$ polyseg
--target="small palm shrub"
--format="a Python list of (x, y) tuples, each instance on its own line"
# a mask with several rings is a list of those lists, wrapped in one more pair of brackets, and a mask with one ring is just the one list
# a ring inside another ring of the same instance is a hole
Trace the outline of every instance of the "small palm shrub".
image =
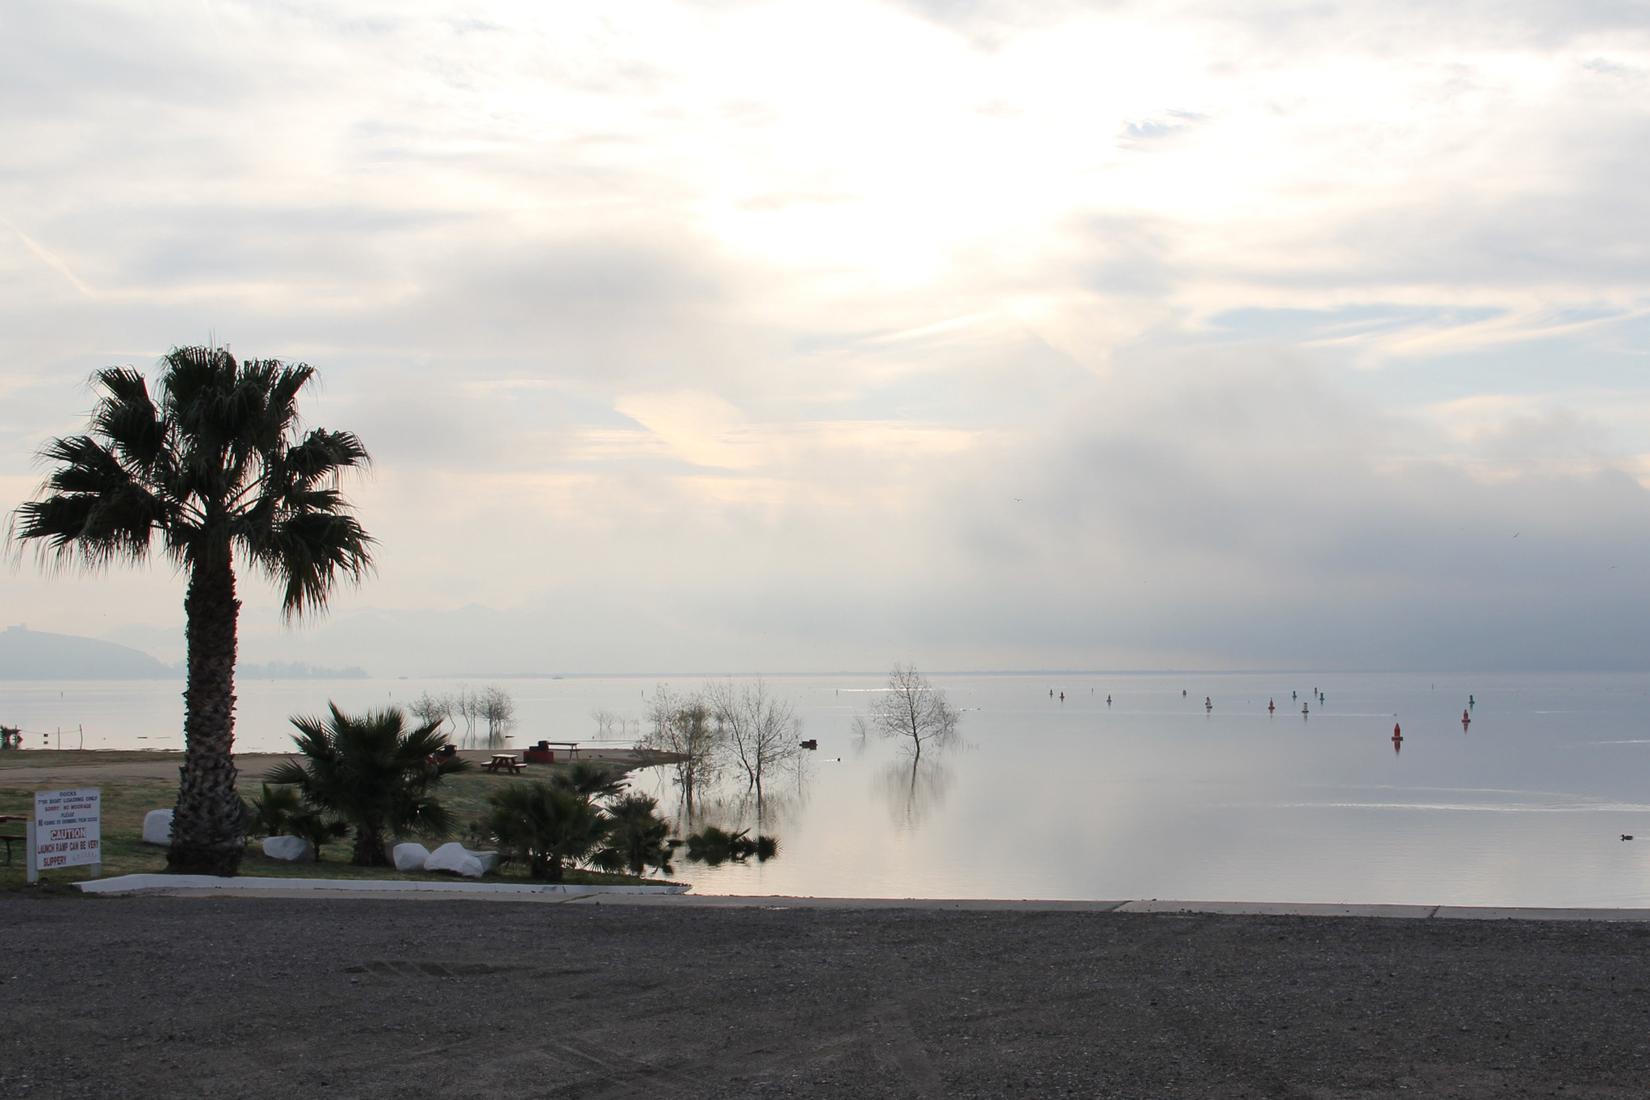
[(437, 755), (448, 742), (435, 721), (408, 729), (401, 710), (391, 707), (351, 717), (329, 702), (330, 720), (302, 717), (291, 719), (298, 732), (293, 739), (304, 761), (285, 761), (269, 774), (270, 784), (295, 786), (307, 808), (340, 817), (354, 833), (351, 862), (360, 866), (388, 866), (387, 838), (402, 834), (445, 835), (450, 825), (448, 814), (431, 792), (443, 777), (470, 767), (458, 758)]
[(672, 872), (671, 850), (667, 843), (669, 824), (657, 815), (658, 800), (645, 794), (633, 793), (615, 799), (606, 806), (608, 824), (606, 836), (592, 858), (593, 865), (603, 870), (641, 875), (649, 868), (668, 874)]
[(557, 783), (536, 782), (531, 784), (513, 784), (491, 795), (488, 827), (503, 853), (527, 866), (530, 877), (560, 883), (566, 865), (583, 860), (600, 844), (607, 830), (603, 812), (587, 799)]
[(309, 842), (314, 852), (314, 861), (321, 862), (323, 845), (347, 836), (349, 829), (347, 822), (334, 818), (329, 818), (314, 809), (306, 808), (287, 820), (287, 835), (297, 836)]
[(531, 877), (561, 882), (567, 867), (584, 863), (605, 870), (642, 874), (647, 867), (670, 874), (669, 824), (657, 815), (657, 800), (642, 794), (626, 794), (622, 773), (601, 765), (584, 762), (557, 771), (548, 782), (509, 785), (492, 795), (482, 829), (507, 857), (525, 864)]
[(687, 837), (687, 857), (690, 861), (701, 862), (714, 866), (730, 860), (742, 862), (754, 856), (759, 863), (778, 856), (778, 840), (765, 834), (750, 839), (748, 829), (732, 833), (715, 826), (707, 826)]
[(297, 789), (284, 785), (271, 786), (266, 782), (261, 785), (260, 794), (244, 801), (248, 835), (268, 837), (287, 834), (288, 821), (303, 810), (302, 799)]

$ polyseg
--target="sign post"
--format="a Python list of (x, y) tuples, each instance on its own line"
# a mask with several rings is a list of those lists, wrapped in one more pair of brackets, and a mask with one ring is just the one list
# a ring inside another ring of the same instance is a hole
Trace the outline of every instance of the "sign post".
[(28, 822), (26, 842), (28, 851), (27, 882), (38, 883), (40, 871), (90, 865), (94, 878), (101, 872), (101, 847), (100, 824), (101, 792), (97, 787), (67, 790), (36, 792), (34, 810)]

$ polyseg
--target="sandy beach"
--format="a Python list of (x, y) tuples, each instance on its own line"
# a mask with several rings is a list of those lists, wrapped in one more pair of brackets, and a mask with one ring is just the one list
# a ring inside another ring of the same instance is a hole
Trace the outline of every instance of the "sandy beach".
[(10, 897), (0, 897), (9, 946), (3, 984), (7, 1094), (20, 1097), (283, 1096), (619, 1097), (1095, 1095), (1137, 1097), (1640, 1097), (1650, 1076), (1650, 928), (1643, 925), (831, 908), (745, 908), (294, 899)]

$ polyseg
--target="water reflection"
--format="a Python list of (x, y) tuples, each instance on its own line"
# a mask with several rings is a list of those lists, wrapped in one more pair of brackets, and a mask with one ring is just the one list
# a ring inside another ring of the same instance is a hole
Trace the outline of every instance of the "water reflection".
[(760, 794), (742, 778), (724, 779), (707, 789), (703, 789), (691, 802), (682, 797), (679, 786), (673, 816), (683, 834), (705, 826), (713, 826), (732, 832), (748, 830), (755, 836), (783, 828), (801, 818), (808, 804), (808, 787), (812, 770), (808, 757), (799, 757), (784, 770), (781, 782), (767, 784)]
[[(1068, 684), (1065, 710), (1048, 700), (1046, 677), (948, 677), (942, 682), (965, 714), (969, 751), (937, 757), (952, 772), (949, 783), (915, 782), (895, 742), (871, 736), (861, 752), (852, 723), (881, 677), (791, 678), (772, 685), (793, 698), (819, 748), (803, 802), (767, 800), (760, 831), (741, 775), (712, 797), (737, 827), (779, 836), (782, 859), (679, 870), (698, 893), (774, 893), (848, 897), (1207, 897), (1505, 905), (1650, 906), (1650, 878), (1639, 842), (1622, 843), (1620, 834), (1650, 837), (1643, 779), (1650, 757), (1644, 674), (1476, 675), (1472, 680), (1396, 674), (1338, 676), (1335, 713), (1268, 672), (1194, 679), (1109, 674), (1092, 696)], [(169, 682), (8, 684), (6, 724), (51, 730), (69, 706), (87, 725), (87, 747), (145, 748), (156, 741), (100, 739), (111, 730), (132, 738), (181, 728), (182, 698)], [(635, 678), (513, 681), (521, 741), (585, 733), (593, 707), (638, 714)], [(317, 706), (315, 683), (254, 680), (243, 687), (237, 745), (246, 750), (289, 751), (288, 716)], [(326, 686), (348, 708), (459, 690), (461, 681), (342, 681)], [(679, 796), (669, 771), (655, 766), (632, 778), (671, 810)], [(1347, 785), (1380, 791), (1378, 798), (1323, 797), (1321, 788)], [(1405, 744), (1393, 759), (1373, 746), (1389, 739), (1400, 714)], [(1001, 806), (1035, 807), (1023, 828), (1004, 825)], [(1186, 687), (1223, 698), (1211, 721)], [(880, 773), (897, 760), (902, 783), (891, 788)], [(1485, 691), (1486, 715), (1479, 719), (1468, 690)], [(1426, 793), (1436, 786), (1463, 793), (1440, 799)], [(1473, 721), (1468, 732), (1458, 724), (1464, 705)]]
[(904, 756), (889, 763), (878, 773), (874, 786), (884, 801), (893, 822), (901, 828), (914, 829), (943, 805), (954, 778), (953, 768), (935, 752), (923, 757)]

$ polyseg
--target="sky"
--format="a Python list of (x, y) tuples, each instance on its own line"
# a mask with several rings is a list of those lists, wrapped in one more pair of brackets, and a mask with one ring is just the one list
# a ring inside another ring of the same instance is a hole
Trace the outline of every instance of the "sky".
[[(169, 347), (217, 341), (242, 356), (309, 362), (320, 371), (306, 422), (359, 433), (375, 465), (345, 486), (378, 546), (375, 575), (337, 593), (325, 618), (287, 625), (269, 583), (242, 578), (241, 657), (362, 666), (375, 673), (868, 671), (906, 660), (926, 669), (1644, 669), (1650, 655), (1650, 3), (1391, 0), (1383, 4), (954, 0), (578, 4), (23, 2), (0, 10), (0, 512), (37, 492), (43, 443), (85, 429), (92, 370), (128, 364), (150, 372)], [(181, 659), (183, 580), (164, 562), (94, 574), (49, 569), (13, 545), (0, 569), (0, 624), (102, 637)]]

